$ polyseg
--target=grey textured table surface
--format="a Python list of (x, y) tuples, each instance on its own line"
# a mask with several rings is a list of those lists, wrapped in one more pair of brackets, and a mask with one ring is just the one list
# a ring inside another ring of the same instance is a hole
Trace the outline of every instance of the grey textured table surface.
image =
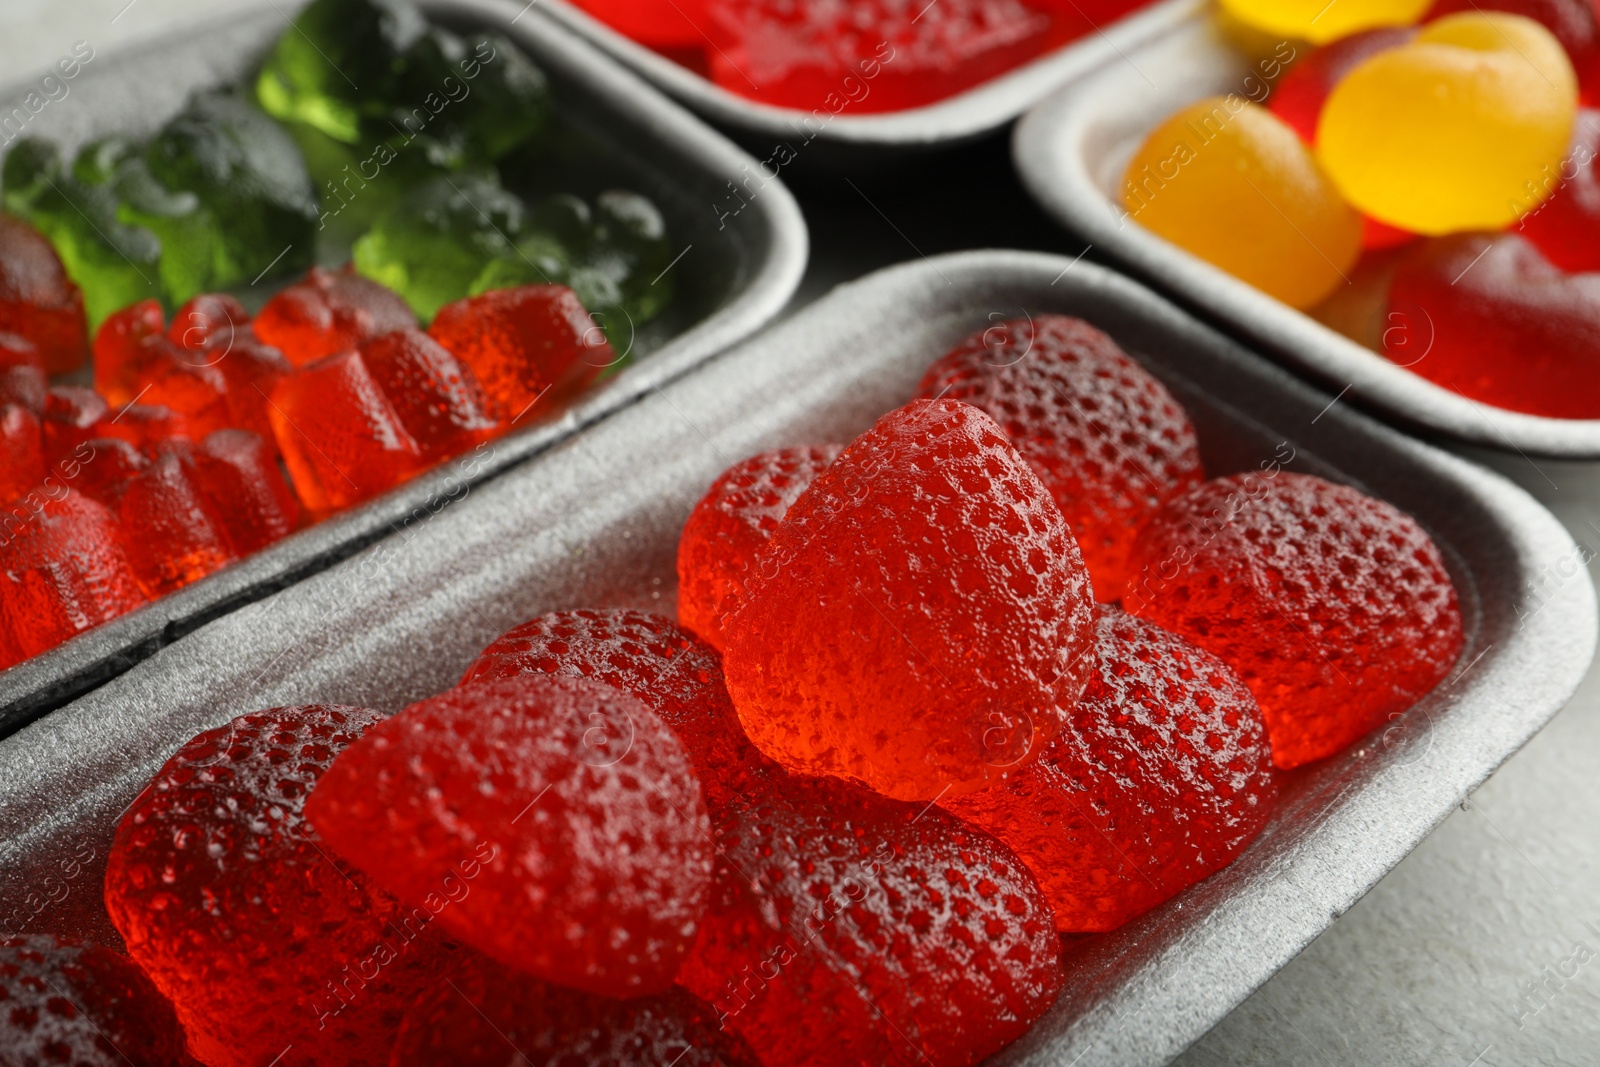
[[(1444, 1067), (1539, 1064), (1579, 1066), (1600, 1063), (1600, 677), (1593, 669), (1571, 705), (1330, 930), (1177, 1061), (1185, 1067), (1221, 1065), (1438, 1065)], [(811, 299), (836, 283), (899, 260), (965, 247), (1032, 247), (1072, 253), (1081, 250), (1030, 207), (1011, 173), (1007, 146), (990, 143), (930, 170), (802, 179), (796, 189), (814, 232), (814, 262), (799, 299)], [(50, 65), (77, 41), (89, 41), (98, 53), (167, 32), (191, 18), (213, 18), (225, 7), (214, 0), (0, 0), (0, 81), (19, 80)], [(1554, 509), (1593, 558), (1600, 549), (1600, 467), (1512, 457), (1493, 462)]]

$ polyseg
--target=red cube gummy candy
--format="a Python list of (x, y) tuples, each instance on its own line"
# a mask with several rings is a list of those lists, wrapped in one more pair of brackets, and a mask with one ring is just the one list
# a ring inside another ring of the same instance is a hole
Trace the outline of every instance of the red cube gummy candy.
[(153, 597), (170, 593), (221, 568), (235, 558), (222, 517), (202, 488), (190, 445), (176, 443), (158, 448), (147, 467), (124, 487), (119, 509), (132, 563), (146, 592)]
[(154, 299), (146, 299), (112, 313), (101, 324), (94, 338), (94, 363), (95, 389), (110, 401), (121, 405), (131, 402), (139, 391), (139, 378), (146, 351), (155, 340), (164, 338), (164, 315), (160, 303)]
[(260, 1067), (275, 1062), (326, 1065), (368, 1063), (391, 1043), (401, 1014), (446, 960), (447, 945), (429, 915), (404, 907), (335, 859), (303, 812), (306, 798), (335, 758), (383, 718), (375, 711), (327, 704), (252, 712), (194, 737), (169, 759), (121, 818), (108, 860), (104, 894), (109, 915), (132, 955), (173, 1002), (197, 1057), (213, 1067)]
[(494, 290), (448, 304), (439, 310), (427, 332), (473, 371), (501, 418), (516, 423), (552, 387), (574, 385), (616, 362), (610, 343), (572, 290), (559, 285), (530, 285)]
[(490, 438), (498, 428), (498, 421), (490, 412), (490, 405), (474, 373), (428, 335), (414, 328), (387, 333), (360, 346), (362, 359), (394, 409), (402, 426), (411, 434), (426, 460), (433, 461), (457, 455)]
[(544, 983), (473, 952), (469, 957), (447, 980), (424, 993), (405, 1015), (388, 1062), (389, 1067), (505, 1067), (530, 1064), (558, 1067), (759, 1067), (756, 1058), (736, 1035), (718, 1029), (714, 1011), (679, 988), (658, 996), (625, 1000), (599, 997)]
[(1058, 944), (1048, 901), (1019, 859), (1000, 842), (933, 805), (898, 803), (834, 779), (780, 777), (733, 800), (733, 829), (723, 835), (726, 857), (719, 862), (714, 902), (678, 982), (716, 1009), (721, 1027), (743, 1036), (766, 1067), (830, 1064), (960, 1067), (977, 1063), (1019, 1037), (1055, 1002), (1062, 984)]
[(6, 1009), (0, 1016), (0, 1054), (7, 1065), (70, 1064), (74, 1067), (194, 1067), (185, 1047), (185, 1037), (171, 1006), (136, 964), (121, 954), (100, 946), (76, 943), (46, 934), (0, 939), (0, 1002)]
[(0, 517), (0, 661), (6, 664), (44, 652), (80, 632), (109, 621), (141, 605), (146, 601), (114, 518), (103, 506), (77, 493), (63, 490), (50, 499), (42, 488), (14, 501)]
[(419, 446), (399, 420), (398, 415), (357, 351), (346, 351), (306, 366), (275, 384), (267, 412), (278, 445), (298, 496), (308, 511), (318, 515), (368, 500), (410, 477), (425, 465)]
[(1217, 478), (1168, 503), (1142, 532), (1133, 557), (1141, 572), (1124, 602), (1129, 610), (1193, 642), (1226, 662), (1250, 688), (1264, 713), (1276, 766), (1291, 768), (1329, 755), (1407, 710), (1445, 678), (1461, 651), (1464, 631), (1456, 594), (1437, 546), (1415, 520), (1387, 503), (1313, 476), (1278, 471)]
[(291, 533), (299, 519), (299, 505), (277, 466), (273, 451), (260, 436), (245, 430), (227, 428), (208, 435), (192, 453), (197, 484), (210, 504), (234, 553), (242, 558)]
[(13, 403), (25, 407), (37, 415), (43, 412), (48, 382), (42, 361), (35, 346), (24, 338), (11, 334), (0, 333), (0, 403)]
[(442, 925), (467, 945), (535, 976), (600, 995), (637, 996), (666, 991), (693, 939), (710, 888), (711, 848), (706, 812), (691, 764), (671, 730), (637, 698), (598, 683), (566, 677), (532, 676), (463, 687), (412, 705), (374, 730), (337, 760), (308, 802), (308, 813), (334, 850), (406, 901), (431, 908), (458, 884), (463, 891), (438, 913)]
[(1198, 441), (1186, 412), (1161, 382), (1123, 352), (1113, 339), (1081, 319), (1052, 314), (1003, 322), (967, 338), (929, 368), (918, 390), (923, 398), (941, 396), (975, 405), (995, 419), (1053, 496), (1074, 535), (1100, 601), (1119, 599), (1127, 579), (1127, 554), (1140, 527), (1164, 501), (1204, 479)]
[(145, 300), (114, 313), (103, 322), (95, 338), (95, 389), (118, 409), (133, 404), (165, 407), (185, 417), (185, 422), (198, 436), (229, 425), (231, 418), (227, 402), (228, 382), (207, 352), (180, 347), (165, 335), (162, 309), (155, 300)]
[(759, 557), (743, 603), (730, 620), (724, 664), (728, 686), (746, 733), (766, 754), (793, 772), (852, 777), (891, 797), (925, 800), (982, 789), (1055, 735), (1085, 686), (1092, 666), (1094, 601), (1080, 552), (1052, 496), (991, 417), (964, 402), (919, 400), (886, 415), (841, 453), (796, 501)]
[(112, 414), (105, 400), (91, 389), (77, 386), (58, 385), (50, 388), (46, 396), (41, 425), (46, 464), (52, 465), (93, 437), (100, 436), (96, 431), (100, 424), (109, 419)]
[(1097, 670), (1066, 727), (1037, 759), (995, 788), (943, 803), (954, 814), (984, 829), (1015, 850), (1036, 877), (1054, 909), (1057, 928), (1065, 932), (1107, 931), (1117, 927), (1229, 864), (1260, 831), (1276, 803), (1277, 791), (1265, 724), (1252, 693), (1221, 660), (1153, 624), (1104, 605), (1097, 624)]
[(29, 491), (43, 481), (45, 474), (42, 446), (42, 434), (39, 420), (33, 412), (17, 404), (0, 404), (0, 507), (8, 504), (15, 498)]
[(634, 696), (658, 715), (676, 734), (696, 772), (713, 815), (733, 795), (748, 787), (752, 776), (771, 766), (746, 739), (725, 689), (720, 658), (716, 651), (665, 617), (627, 609), (581, 610), (545, 614), (509, 631), (491, 643), (463, 675), (462, 686), (540, 673), (592, 679)]
[(741, 600), (758, 552), (765, 546), (795, 500), (837, 456), (843, 447), (833, 444), (777, 450), (752, 456), (725, 471), (696, 505), (679, 538), (677, 565), (679, 579), (678, 620), (720, 651), (727, 646), (726, 622)]
[(51, 242), (30, 225), (10, 215), (0, 214), (0, 332), (18, 335), (34, 344), (49, 374), (68, 374), (83, 365), (89, 354), (89, 338), (81, 291), (71, 282)]
[(281, 351), (294, 366), (301, 367), (328, 356), (358, 347), (362, 342), (392, 331), (417, 326), (416, 316), (400, 296), (382, 285), (358, 274), (348, 265), (336, 272), (313, 266), (302, 280), (282, 289), (264, 306), (251, 325), (259, 340)]
[(109, 412), (91, 427), (91, 432), (96, 436), (122, 439), (144, 451), (151, 451), (164, 442), (191, 439), (190, 421), (184, 416), (165, 406), (148, 404), (130, 404)]
[(222, 373), (227, 385), (226, 401), (231, 426), (248, 430), (261, 436), (277, 455), (277, 445), (271, 422), (269, 400), (278, 382), (293, 373), (293, 368), (281, 352), (259, 341), (247, 331), (242, 331), (228, 348), (218, 347), (208, 350), (210, 357), (216, 359), (215, 367)]
[(227, 350), (240, 340), (254, 337), (248, 313), (237, 299), (225, 293), (202, 293), (192, 298), (176, 312), (166, 332), (169, 340), (187, 352), (195, 353), (217, 349)]
[(1574, 128), (1572, 149), (1562, 163), (1552, 194), (1519, 222), (1516, 229), (1539, 249), (1550, 262), (1568, 272), (1600, 272), (1600, 157), (1600, 110), (1584, 109), (1579, 112)]
[(122, 438), (92, 438), (83, 444), (63, 473), (72, 472), (70, 483), (75, 490), (95, 500), (115, 512), (119, 509), (123, 494), (131, 480), (148, 466), (148, 457), (134, 445)]

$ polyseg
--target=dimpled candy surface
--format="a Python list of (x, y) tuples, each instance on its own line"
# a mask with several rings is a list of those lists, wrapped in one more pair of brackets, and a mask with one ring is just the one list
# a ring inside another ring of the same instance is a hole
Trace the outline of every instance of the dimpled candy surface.
[(832, 444), (782, 449), (753, 456), (724, 471), (695, 506), (679, 538), (677, 565), (679, 580), (678, 619), (719, 650), (727, 646), (726, 621), (743, 596), (758, 551), (765, 546), (795, 500), (843, 449)]
[(1020, 860), (1002, 843), (936, 807), (892, 801), (836, 779), (775, 776), (766, 787), (734, 800), (731, 827), (724, 831), (713, 906), (678, 982), (714, 1007), (724, 1028), (743, 1036), (767, 1067), (807, 1064), (973, 1065), (1018, 1037), (1055, 1001), (1061, 986), (1059, 948), (1048, 903)]
[(36, 492), (11, 504), (0, 530), (0, 661), (13, 661), (43, 652), (77, 634), (139, 607), (146, 600), (113, 515), (93, 500), (70, 491), (53, 501)]
[(1363, 224), (1292, 129), (1267, 110), (1234, 96), (1205, 98), (1175, 113), (1150, 134), (1128, 165), (1121, 188), (1122, 201), (1130, 216), (1155, 234), (1295, 308), (1307, 308), (1319, 302), (1341, 285), (1360, 252)]
[(9, 1067), (35, 1067), (56, 1063), (76, 1067), (194, 1067), (185, 1049), (185, 1038), (171, 1006), (140, 969), (126, 957), (107, 948), (64, 941), (48, 934), (0, 939), (0, 1062)]
[(282, 1055), (281, 1064), (370, 1064), (372, 1049), (388, 1047), (403, 1012), (448, 952), (428, 914), (405, 908), (336, 860), (304, 816), (305, 799), (333, 760), (382, 718), (374, 710), (313, 704), (250, 713), (194, 737), (169, 759), (121, 819), (108, 861), (105, 890), (106, 908), (132, 954), (173, 1002), (197, 1057), (214, 1067), (262, 1067)]
[(941, 396), (975, 405), (994, 418), (1050, 491), (1077, 540), (1099, 601), (1118, 600), (1126, 581), (1127, 554), (1138, 529), (1162, 502), (1204, 478), (1198, 444), (1189, 416), (1167, 389), (1104, 333), (1082, 320), (1056, 314), (999, 323), (966, 339), (929, 368), (918, 390), (922, 397)]
[(512, 629), (491, 643), (464, 674), (461, 685), (518, 677), (527, 674), (549, 674), (592, 679), (633, 695), (659, 716), (677, 736), (695, 770), (709, 807), (717, 810), (730, 795), (746, 787), (750, 775), (769, 765), (745, 737), (725, 688), (720, 658), (716, 651), (668, 618), (629, 609), (581, 610), (548, 613)]
[(1600, 110), (1584, 109), (1579, 112), (1574, 131), (1573, 144), (1555, 177), (1557, 183), (1551, 196), (1518, 223), (1516, 231), (1533, 243), (1553, 264), (1568, 272), (1600, 272), (1600, 175), (1596, 160), (1600, 157)]
[(60, 259), (48, 239), (35, 228), (10, 215), (0, 213), (0, 331), (23, 337), (36, 347), (49, 374), (62, 374), (77, 370), (89, 356), (89, 337), (81, 291), (68, 277)]
[(608, 341), (571, 288), (553, 285), (529, 285), (490, 291), (445, 305), (431, 323), (428, 334), (474, 371), (501, 418), (516, 422), (550, 389), (593, 374), (617, 361)]
[(718, 1029), (716, 1013), (681, 989), (671, 989), (660, 996), (623, 1000), (595, 996), (547, 984), (473, 953), (450, 979), (424, 994), (406, 1015), (388, 1062), (390, 1067), (584, 1067), (758, 1067), (755, 1057), (736, 1035)]
[(1097, 670), (1067, 726), (1036, 760), (998, 787), (944, 803), (954, 814), (984, 829), (1015, 850), (1036, 877), (1054, 909), (1057, 928), (1065, 932), (1107, 931), (1119, 926), (1227, 865), (1260, 832), (1278, 796), (1265, 725), (1253, 695), (1221, 660), (1151, 623), (1103, 606), (1097, 625)]
[(1547, 194), (1542, 180), (1559, 167), (1571, 137), (1577, 102), (1577, 85), (1571, 64), (1557, 40), (1541, 24), (1514, 14), (1474, 12), (1447, 16), (1423, 27), (1410, 43), (1378, 53), (1352, 70), (1330, 93), (1317, 128), (1317, 157), (1345, 198), (1364, 213), (1391, 225), (1431, 236), (1474, 229), (1499, 230), (1536, 206)]
[(362, 358), (396, 412), (401, 424), (417, 443), (425, 459), (436, 460), (459, 454), (494, 435), (499, 423), (490, 412), (489, 403), (473, 372), (424, 332), (413, 328), (388, 333), (365, 343), (360, 349)]
[(1280, 471), (1216, 478), (1169, 502), (1140, 535), (1133, 558), (1139, 573), (1124, 602), (1129, 609), (1220, 657), (1250, 687), (1266, 719), (1275, 765), (1288, 769), (1332, 754), (1414, 705), (1448, 675), (1463, 645), (1463, 625), (1456, 594), (1437, 546), (1415, 520), (1388, 504), (1348, 487), (1303, 474)]
[(415, 327), (416, 318), (402, 297), (385, 287), (358, 274), (349, 266), (336, 272), (313, 266), (302, 280), (281, 290), (265, 305), (251, 324), (255, 334), (264, 343), (278, 349), (297, 368), (332, 354), (356, 347), (366, 340), (395, 330)]
[(1397, 268), (1389, 299), (1389, 321), (1405, 326), (1430, 343), (1425, 355), (1408, 365), (1410, 370), (1467, 397), (1504, 408), (1558, 418), (1600, 418), (1600, 383), (1592, 369), (1600, 348), (1600, 274), (1566, 274), (1546, 261), (1533, 246), (1518, 236), (1468, 234), (1429, 242), (1411, 251)]
[(1347, 0), (1330, 6), (1323, 0), (1223, 0), (1223, 8), (1246, 24), (1271, 34), (1323, 44), (1370, 28), (1409, 25), (1416, 22), (1428, 8), (1430, 0)]
[(791, 771), (854, 778), (889, 796), (912, 799), (968, 793), (1000, 777), (1021, 744), (1036, 752), (1056, 732), (1087, 681), (1093, 626), (1093, 596), (1078, 548), (1050, 494), (990, 417), (967, 403), (921, 400), (884, 415), (802, 493), (761, 555), (744, 603), (731, 619), (725, 668), (729, 689), (747, 734), (765, 753)]
[(212, 505), (229, 544), (240, 557), (255, 551), (292, 532), (300, 515), (297, 501), (275, 462), (273, 452), (262, 438), (246, 430), (226, 429), (208, 435), (193, 451), (196, 479), (206, 498)]
[(426, 906), (445, 898), (440, 922), (465, 944), (538, 977), (601, 995), (636, 996), (665, 991), (692, 942), (709, 893), (711, 866), (709, 826), (698, 782), (676, 736), (638, 698), (596, 682), (567, 677), (532, 676), (462, 687), (410, 706), (338, 760), (310, 801), (309, 813), (334, 849), (403, 899)]

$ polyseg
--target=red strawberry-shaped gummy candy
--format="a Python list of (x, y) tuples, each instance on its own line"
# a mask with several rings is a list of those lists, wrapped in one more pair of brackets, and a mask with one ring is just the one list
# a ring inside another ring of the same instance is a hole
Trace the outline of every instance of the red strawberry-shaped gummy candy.
[(616, 1000), (550, 985), (472, 952), (453, 975), (422, 996), (405, 1017), (388, 1062), (391, 1067), (515, 1067), (530, 1064), (553, 1067), (758, 1067), (754, 1056), (736, 1035), (718, 1029), (715, 1012), (678, 988), (656, 997)]
[(42, 1067), (47, 1064), (69, 1064), (76, 1067), (192, 1067), (183, 1032), (171, 1006), (143, 972), (129, 958), (101, 946), (75, 943), (44, 934), (0, 939), (0, 1062), (10, 1067)]
[(632, 609), (563, 611), (540, 616), (505, 633), (489, 645), (463, 676), (462, 685), (534, 674), (551, 674), (593, 679), (637, 697), (675, 732), (696, 772), (713, 815), (729, 795), (746, 788), (750, 774), (770, 765), (746, 739), (726, 691), (720, 659), (714, 650), (667, 618)]
[(1559, 418), (1600, 418), (1600, 376), (1592, 372), (1600, 353), (1600, 273), (1568, 275), (1549, 263), (1536, 248), (1519, 236), (1466, 234), (1423, 242), (1401, 259), (1389, 295), (1389, 322), (1406, 327), (1425, 354), (1402, 361), (1415, 373), (1468, 398), (1516, 411)]
[(417, 443), (425, 459), (436, 460), (454, 456), (491, 437), (498, 428), (498, 420), (490, 414), (488, 401), (473, 372), (424, 332), (414, 329), (394, 331), (362, 344), (361, 357), (396, 412), (399, 421)]
[(34, 344), (49, 374), (68, 374), (82, 365), (89, 355), (89, 336), (81, 292), (69, 278), (50, 241), (30, 225), (10, 215), (0, 214), (0, 331), (17, 335)]
[(1388, 504), (1348, 487), (1290, 471), (1271, 475), (1234, 475), (1211, 481), (1168, 503), (1142, 533), (1133, 556), (1141, 571), (1124, 602), (1129, 610), (1195, 643), (1223, 660), (1250, 687), (1265, 717), (1275, 764), (1288, 769), (1329, 755), (1408, 709), (1446, 676), (1463, 646), (1463, 626), (1456, 595), (1438, 548), (1414, 519)]
[(1055, 1001), (1061, 986), (1059, 947), (1048, 902), (1020, 860), (1000, 842), (935, 806), (896, 802), (836, 779), (774, 776), (766, 786), (735, 798), (713, 905), (678, 982), (716, 1009), (722, 1027), (744, 1037), (766, 1067), (824, 1063), (844, 1065), (974, 1065), (1023, 1033)]
[(679, 578), (678, 620), (721, 651), (726, 645), (726, 620), (742, 597), (758, 551), (765, 546), (795, 500), (843, 449), (840, 445), (825, 445), (783, 449), (751, 457), (724, 471), (694, 508), (680, 536), (677, 567)]
[(1050, 493), (993, 420), (973, 405), (919, 400), (886, 415), (841, 453), (797, 500), (758, 559), (743, 603), (729, 622), (725, 667), (729, 689), (747, 734), (766, 754), (793, 772), (850, 777), (901, 800), (956, 796), (987, 786), (1055, 735), (1090, 676), (1094, 610), (1088, 577), (1074, 539)]
[(356, 347), (367, 340), (395, 330), (416, 327), (416, 317), (402, 298), (387, 287), (357, 274), (350, 264), (336, 272), (313, 266), (303, 279), (279, 291), (261, 310), (252, 323), (254, 334), (264, 343), (278, 349), (297, 367)]
[(635, 697), (598, 683), (566, 677), (533, 676), (462, 687), (411, 706), (375, 730), (337, 761), (310, 801), (308, 813), (335, 850), (403, 899), (424, 905), (457, 875), (465, 889), (439, 916), (443, 925), (467, 945), (544, 979), (603, 995), (638, 996), (666, 990), (691, 942), (708, 897), (711, 868), (709, 826), (699, 786), (682, 747), (669, 728)]
[(490, 291), (443, 306), (435, 317), (427, 332), (474, 372), (501, 419), (518, 422), (536, 401), (557, 385), (572, 385), (617, 361), (605, 336), (572, 290), (558, 285), (528, 285)]
[(1568, 272), (1600, 272), (1600, 110), (1584, 109), (1579, 112), (1574, 128), (1572, 149), (1562, 162), (1556, 184), (1550, 196), (1518, 223), (1516, 230), (1533, 243), (1550, 262)]
[(0, 404), (13, 403), (24, 407), (39, 416), (43, 411), (48, 382), (44, 366), (36, 347), (25, 339), (11, 334), (0, 333)]
[(1100, 601), (1119, 599), (1126, 580), (1126, 555), (1140, 526), (1162, 502), (1203, 479), (1197, 437), (1185, 411), (1160, 382), (1131, 358), (1108, 336), (1082, 320), (1055, 314), (997, 324), (968, 338), (928, 369), (918, 392), (925, 397), (939, 396), (976, 405), (996, 420), (1054, 497), (1075, 537)]
[(0, 508), (5, 507), (15, 498), (26, 493), (43, 481), (45, 474), (40, 421), (34, 412), (25, 407), (10, 403), (0, 403)]
[(242, 429), (224, 429), (211, 434), (193, 450), (196, 479), (235, 554), (245, 556), (289, 534), (295, 526), (300, 512), (292, 491), (285, 482), (270, 449), (260, 436)]
[(363, 708), (317, 705), (252, 712), (193, 738), (168, 760), (122, 818), (107, 862), (106, 908), (133, 956), (173, 1001), (197, 1057), (214, 1067), (258, 1067), (275, 1062), (324, 1065), (372, 1063), (375, 1049), (388, 1049), (401, 1015), (449, 954), (429, 911), (404, 907), (337, 861), (304, 816), (305, 799), (333, 760), (382, 718)]
[(1036, 760), (996, 788), (944, 802), (949, 811), (987, 830), (1016, 851), (1036, 877), (1054, 909), (1057, 928), (1066, 932), (1110, 931), (1227, 865), (1259, 832), (1273, 808), (1277, 793), (1266, 729), (1253, 695), (1221, 660), (1153, 624), (1106, 605), (1098, 618), (1097, 670), (1066, 727)]

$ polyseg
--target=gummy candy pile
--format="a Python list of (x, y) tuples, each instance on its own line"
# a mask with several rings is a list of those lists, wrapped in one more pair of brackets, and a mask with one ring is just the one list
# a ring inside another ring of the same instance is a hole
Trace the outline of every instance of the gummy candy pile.
[(809, 111), (823, 117), (843, 113), (879, 113), (925, 106), (962, 92), (1100, 28), (1143, 5), (1146, 0), (860, 0), (574, 0), (578, 6), (620, 32), (702, 74), (723, 89), (766, 104)]
[[(633, 328), (660, 315), (673, 295), (665, 221), (648, 197), (615, 188), (586, 199), (560, 192), (527, 201), (504, 186), (557, 151), (582, 157), (582, 146), (540, 139), (556, 123), (543, 74), (503, 35), (460, 36), (428, 24), (408, 1), (314, 0), (266, 57), (255, 88), (262, 110), (233, 89), (200, 94), (144, 144), (113, 136), (81, 147), (68, 167), (53, 144), (24, 138), (6, 155), (0, 235), (0, 670), (202, 577), (338, 510), (360, 504), (425, 470), (541, 416), (632, 354)], [(359, 95), (328, 65), (330, 56), (361, 77)], [(288, 273), (302, 276), (269, 297), (257, 284)], [(621, 328), (620, 355), (607, 339)]]
[(1160, 236), (1451, 391), (1505, 409), (1558, 418), (1600, 418), (1600, 262), (1599, 112), (1591, 108), (1600, 89), (1600, 10), (1589, 0), (1498, 0), (1480, 5), (1460, 0), (1320, 4), (1295, 0), (1224, 0), (1223, 8), (1260, 39), (1283, 38), (1260, 68), (1271, 90), (1202, 99), (1171, 116), (1147, 136), (1124, 173), (1119, 196), (1129, 216)]
[(1191, 419), (1165, 387), (1089, 323), (1050, 314), (989, 327), (932, 364), (913, 399), (851, 442), (782, 449), (736, 463), (695, 504), (678, 544), (679, 620), (624, 609), (556, 611), (495, 639), (452, 688), (393, 715), (338, 705), (280, 707), (241, 716), (182, 745), (120, 817), (105, 876), (105, 904), (128, 954), (40, 937), (0, 942), (0, 994), (20, 1009), (0, 1018), (0, 1049), (54, 1048), (82, 1063), (114, 1064), (101, 1040), (148, 1050), (139, 1064), (423, 1064), (973, 1065), (1023, 1035), (1061, 995), (1070, 936), (1113, 930), (1227, 866), (1264, 829), (1278, 796), (1280, 771), (1330, 756), (1402, 713), (1447, 676), (1464, 644), (1461, 610), (1438, 548), (1413, 518), (1352, 488), (1283, 468), (1293, 455), (1208, 481)]

